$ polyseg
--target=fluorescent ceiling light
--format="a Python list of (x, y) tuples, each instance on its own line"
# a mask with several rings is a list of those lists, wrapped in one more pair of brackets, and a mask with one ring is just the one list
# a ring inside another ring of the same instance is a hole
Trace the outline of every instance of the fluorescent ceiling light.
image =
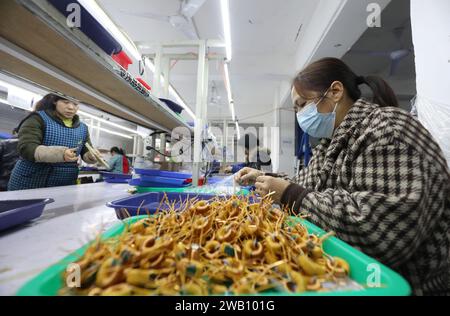
[(230, 13), (229, 6), (229, 0), (221, 0), (221, 8), (223, 27), (224, 34), (225, 38), (226, 50), (226, 57), (228, 61), (231, 61), (232, 57), (232, 52), (231, 31)]
[[(27, 96), (34, 98), (34, 100), (39, 100), (43, 98), (43, 96), (39, 94), (34, 93), (26, 89), (8, 83), (0, 80), (0, 85), (4, 87), (8, 88), (8, 93), (12, 92), (16, 93), (20, 93), (20, 95)], [(137, 131), (106, 120), (93, 115), (79, 110), (77, 114), (91, 118), (110, 125), (114, 127), (145, 137), (149, 135), (144, 135), (137, 132)], [(130, 136), (105, 129), (99, 128), (102, 130), (109, 133), (128, 138), (133, 139)], [(27, 111), (31, 111), (32, 109), (26, 108)], [(95, 129), (99, 127), (94, 126)]]
[(110, 33), (116, 40), (120, 42), (133, 57), (137, 60), (141, 60), (141, 55), (135, 46), (123, 33), (98, 4), (96, 1), (90, 0), (79, 0), (79, 3)]
[(227, 92), (228, 101), (231, 105), (232, 100), (233, 101), (232, 97), (231, 88), (228, 63), (224, 63), (225, 81), (226, 88)]
[(149, 136), (138, 132), (137, 130), (134, 130), (130, 128), (125, 127), (121, 125), (114, 123), (102, 118), (96, 116), (85, 112), (83, 111), (78, 111), (78, 113), (77, 114), (88, 117), (92, 119), (96, 120), (108, 125), (118, 128), (131, 133), (139, 135), (143, 137)]
[(236, 120), (235, 112), (234, 101), (232, 95), (231, 88), (231, 84), (230, 80), (228, 63), (224, 63), (225, 83), (226, 88), (227, 92), (227, 96), (229, 104), (230, 112), (231, 112), (232, 120)]
[(8, 90), (8, 94), (19, 96), (27, 97), (30, 99), (34, 99), (35, 103), (36, 102), (43, 98), (43, 96), (39, 94), (32, 92), (28, 90), (9, 83), (4, 81), (0, 80), (0, 85), (7, 88)]
[(92, 125), (91, 127), (95, 129), (100, 129), (98, 130), (103, 131), (107, 133), (123, 137), (128, 139), (132, 139), (134, 138), (128, 135), (113, 131), (111, 131), (111, 130), (96, 126)]
[(230, 62), (232, 58), (232, 47), (231, 30), (230, 11), (229, 4), (229, 0), (221, 0), (221, 8), (223, 27), (224, 34), (225, 38), (226, 54), (226, 61), (224, 64), (225, 77), (227, 92), (228, 99), (230, 110), (232, 116), (232, 120), (236, 120), (235, 112), (234, 103), (232, 95), (230, 79), (229, 71), (228, 62)]
[(236, 121), (235, 124), (237, 132), (237, 138), (239, 141), (241, 137), (240, 132), (238, 121)]
[(235, 120), (236, 120), (235, 110), (234, 106), (234, 102), (232, 102), (231, 105), (231, 111), (232, 119)]

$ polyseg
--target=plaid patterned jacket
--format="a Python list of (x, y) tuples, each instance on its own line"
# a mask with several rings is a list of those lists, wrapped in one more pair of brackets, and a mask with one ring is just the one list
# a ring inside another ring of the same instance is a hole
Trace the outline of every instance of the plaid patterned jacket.
[(310, 220), (326, 230), (335, 231), (338, 237), (397, 271), (409, 281), (415, 295), (450, 295), (450, 175), (448, 167), (441, 150), (430, 134), (420, 123), (407, 113), (397, 108), (381, 108), (360, 98), (353, 106), (331, 140), (323, 140), (315, 150), (310, 166), (300, 172), (296, 182), (310, 191), (302, 200), (300, 208), (310, 213)]

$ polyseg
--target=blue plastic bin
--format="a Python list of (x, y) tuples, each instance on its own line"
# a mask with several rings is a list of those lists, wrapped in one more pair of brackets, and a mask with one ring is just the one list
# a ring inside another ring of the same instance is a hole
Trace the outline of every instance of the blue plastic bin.
[(98, 171), (98, 168), (96, 167), (89, 167), (88, 166), (80, 168), (80, 171), (85, 172), (94, 171)]
[(168, 99), (160, 98), (160, 100), (166, 104), (172, 111), (178, 114), (181, 114), (183, 110), (183, 107), (176, 103)]
[(50, 198), (45, 199), (21, 200), (6, 200), (0, 201), (0, 231), (19, 225), (41, 216), (46, 205), (54, 202), (54, 200)]
[(167, 178), (184, 179), (188, 179), (192, 178), (192, 174), (177, 172), (165, 171), (149, 169), (140, 169), (138, 168), (134, 170), (136, 174), (147, 176), (162, 177)]
[(131, 179), (132, 177), (132, 175), (128, 174), (119, 173), (103, 172), (103, 171), (99, 173), (105, 178), (122, 179)]
[(125, 184), (129, 183), (130, 179), (116, 178), (104, 178), (104, 182), (108, 183), (117, 184)]
[(191, 198), (197, 198), (200, 200), (211, 200), (218, 196), (214, 194), (177, 193), (152, 192), (150, 193), (145, 193), (107, 203), (106, 206), (110, 207), (115, 209), (116, 215), (119, 219), (123, 219), (129, 217), (128, 214), (132, 216), (138, 215), (138, 209), (140, 215), (150, 214), (154, 214), (158, 209), (163, 210), (165, 209), (166, 203), (161, 203), (166, 195), (170, 203), (175, 203), (175, 208), (180, 208), (181, 203)]
[(132, 186), (146, 187), (163, 188), (180, 188), (190, 186), (190, 183), (187, 183), (185, 179), (166, 178), (160, 177), (144, 177), (146, 178), (137, 179), (133, 179), (128, 182)]
[(104, 177), (104, 181), (107, 183), (130, 183), (128, 182), (132, 179), (132, 175), (128, 174), (116, 173), (104, 172), (100, 172), (100, 174)]

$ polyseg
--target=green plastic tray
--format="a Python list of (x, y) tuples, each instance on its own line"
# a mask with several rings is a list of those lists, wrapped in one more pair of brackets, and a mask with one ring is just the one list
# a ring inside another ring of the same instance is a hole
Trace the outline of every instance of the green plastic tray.
[[(218, 191), (220, 190), (215, 190), (206, 186), (204, 187), (199, 187), (195, 188), (191, 187), (179, 188), (163, 188), (141, 187), (136, 187), (137, 191), (137, 193), (160, 192), (175, 193), (186, 193), (209, 194), (223, 194), (223, 192)], [(239, 191), (238, 190), (237, 195), (239, 195), (246, 196), (250, 194), (250, 190), (243, 189)]]
[[(387, 267), (353, 248), (335, 237), (330, 237), (324, 243), (324, 251), (331, 255), (340, 257), (346, 260), (350, 266), (350, 278), (366, 288), (359, 291), (317, 292), (306, 292), (297, 294), (285, 293), (265, 293), (261, 295), (294, 296), (406, 296), (411, 294), (411, 290), (409, 284), (399, 275)], [(27, 283), (18, 291), (17, 295), (22, 296), (55, 296), (63, 285), (61, 274), (66, 269), (67, 265), (78, 260), (84, 253), (89, 245), (86, 245), (54, 265), (45, 270)], [(372, 264), (378, 264), (380, 275), (381, 287), (373, 288), (366, 287), (366, 280), (373, 271), (367, 271), (367, 267)], [(103, 240), (120, 235), (124, 230), (125, 224), (119, 223), (102, 235)], [(326, 233), (321, 229), (306, 221), (302, 221), (310, 233), (320, 235)], [(147, 216), (140, 216), (127, 219), (125, 223), (132, 223)]]

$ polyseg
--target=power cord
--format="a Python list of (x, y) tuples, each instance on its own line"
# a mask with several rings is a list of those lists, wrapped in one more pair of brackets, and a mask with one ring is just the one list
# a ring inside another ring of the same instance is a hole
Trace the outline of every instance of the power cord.
[(174, 156), (172, 155), (168, 155), (161, 152), (155, 148), (151, 146), (147, 146), (146, 149), (150, 151), (152, 150), (161, 155), (165, 157), (171, 158), (176, 157), (182, 156), (184, 153), (184, 152), (183, 148), (180, 148), (179, 155)]

